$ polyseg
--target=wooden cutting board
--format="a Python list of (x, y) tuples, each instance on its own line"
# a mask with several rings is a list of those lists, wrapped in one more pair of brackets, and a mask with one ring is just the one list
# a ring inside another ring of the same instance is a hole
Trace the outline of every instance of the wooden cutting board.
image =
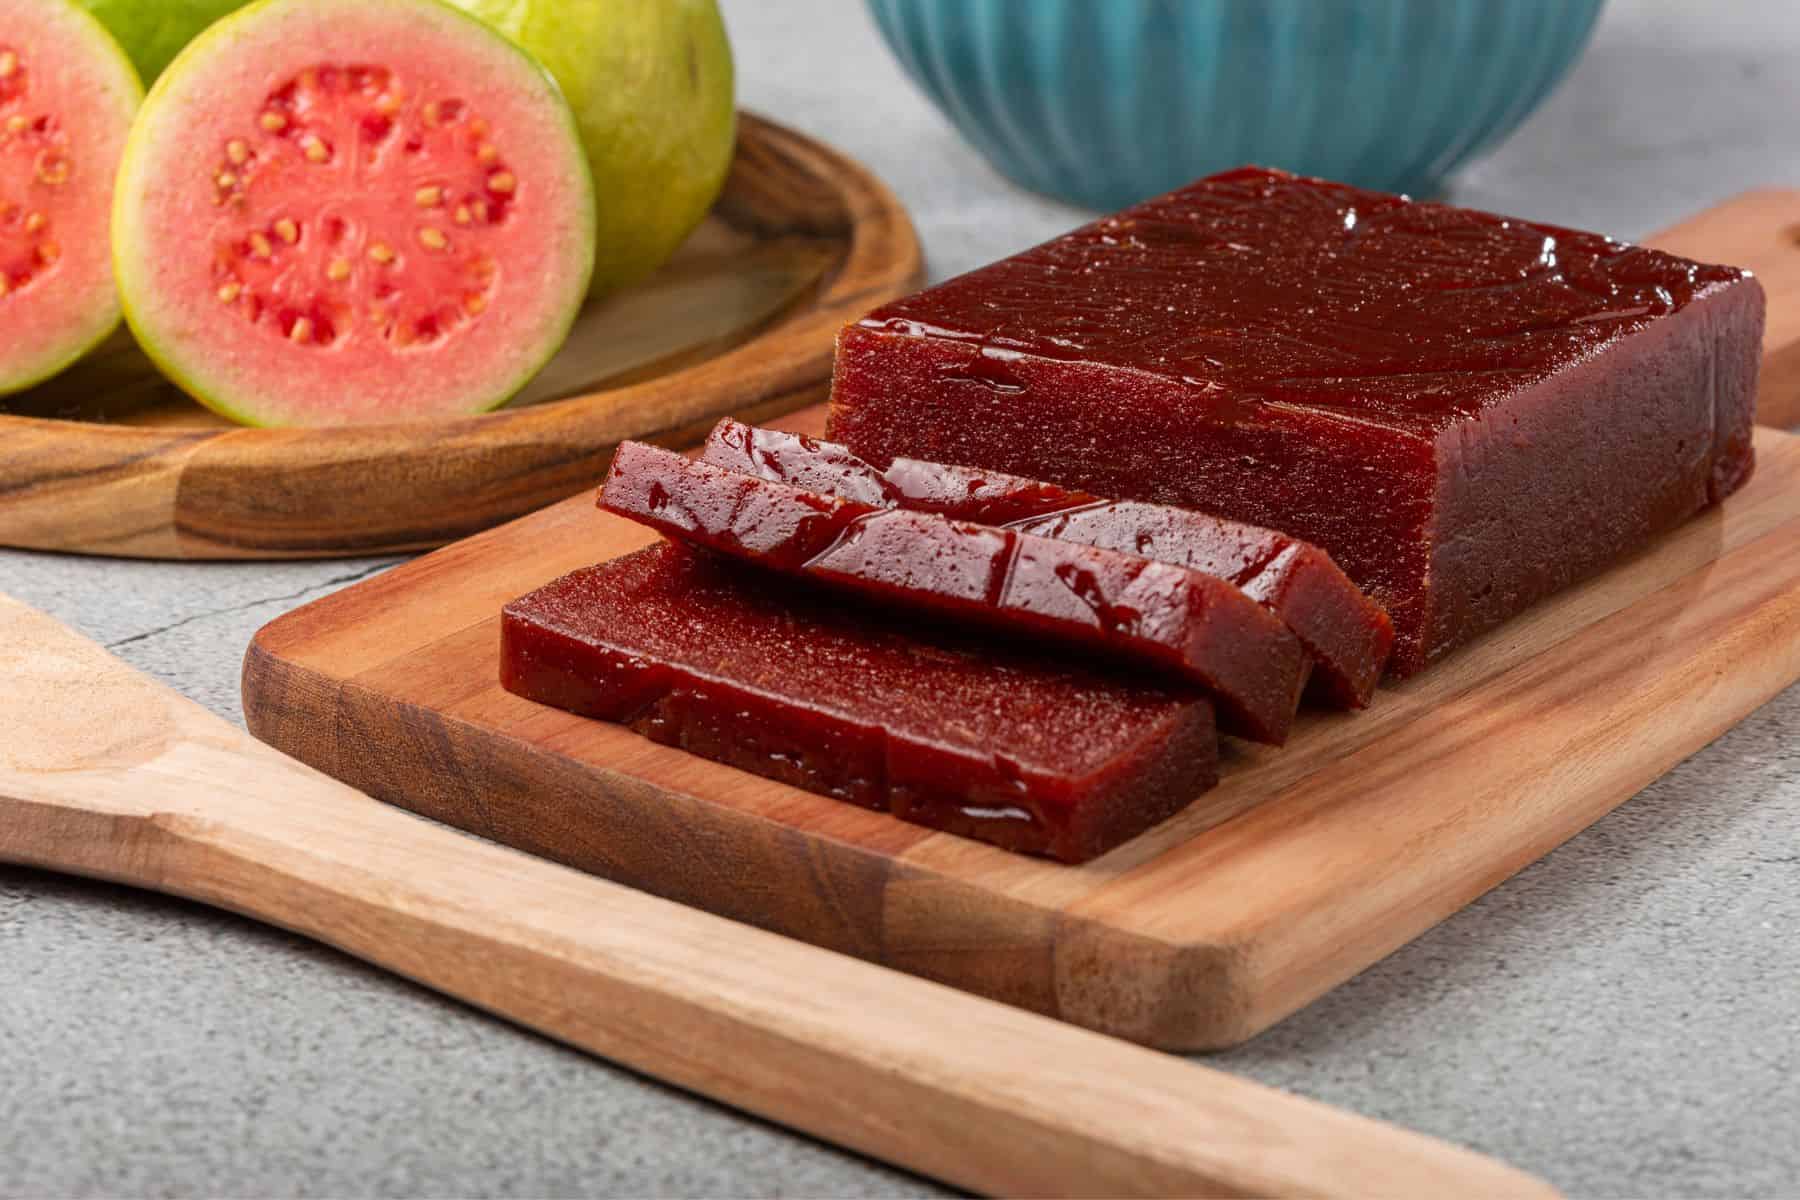
[(853, 160), (774, 122), (743, 113), (732, 171), (714, 211), (672, 262), (644, 283), (587, 306), (563, 350), (517, 401), (499, 412), (446, 421), (337, 429), (252, 429), (233, 426), (189, 400), (165, 381), (125, 333), (46, 386), (0, 400), (0, 546), (149, 558), (264, 559), (373, 554), (434, 547), (543, 507), (585, 488), (627, 437), (688, 444), (722, 415), (788, 413), (822, 399), (829, 378), (835, 330), (844, 322), (917, 285), (922, 257), (910, 220), (890, 191)]
[[(1633, 561), (1542, 606), (1405, 686), (1388, 690), (1363, 716), (1312, 715), (1282, 753), (1231, 743), (1224, 785), (1189, 810), (1098, 862), (1077, 869), (1027, 860), (769, 783), (504, 694), (495, 683), (498, 613), (504, 602), (568, 570), (645, 544), (645, 531), (597, 512), (586, 495), (461, 544), (292, 614), (262, 631), (245, 662), (245, 707), (254, 732), (283, 749), (388, 801), (665, 896), (1112, 1033), (1171, 1048), (1221, 1047), (1244, 1039), (1367, 966), (1589, 824), (1800, 675), (1800, 439), (1763, 432), (1759, 476), (1742, 494)], [(1750, 192), (1655, 239), (1682, 254), (1747, 265), (1761, 274), (1771, 302), (1762, 407), (1764, 421), (1800, 421), (1800, 191)], [(782, 423), (817, 432), (822, 409)]]
[[(283, 617), (260, 632), (246, 659), (243, 702), (254, 734), (378, 798), (657, 894), (1130, 1039), (1180, 1050), (1228, 1046), (1249, 1037), (1374, 962), (1584, 828), (1800, 676), (1800, 437), (1762, 429), (1756, 478), (1736, 497), (1603, 576), (1556, 597), (1354, 714), (1308, 714), (1285, 751), (1229, 743), (1223, 784), (1186, 811), (1098, 861), (1076, 868), (1029, 860), (760, 779), (510, 695), (496, 685), (499, 612), (505, 602), (572, 569), (643, 546), (653, 535), (578, 498), (424, 558)], [(783, 423), (817, 433), (822, 408)]]

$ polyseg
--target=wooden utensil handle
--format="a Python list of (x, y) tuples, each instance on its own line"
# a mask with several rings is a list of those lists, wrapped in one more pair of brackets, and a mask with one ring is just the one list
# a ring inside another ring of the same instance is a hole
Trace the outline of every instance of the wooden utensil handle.
[(1201, 1067), (673, 904), (436, 826), (384, 806), (284, 757), (126, 668), (59, 626), (0, 597), (0, 673), (13, 697), (0, 696), (0, 857), (126, 881), (194, 898), (292, 929), (584, 1049), (761, 1116), (973, 1190), (1024, 1195), (1530, 1196), (1552, 1194), (1538, 1181), (1479, 1155)]

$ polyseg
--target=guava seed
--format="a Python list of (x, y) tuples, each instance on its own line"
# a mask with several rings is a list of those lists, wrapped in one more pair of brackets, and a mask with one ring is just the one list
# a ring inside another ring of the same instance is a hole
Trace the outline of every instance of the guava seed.
[(68, 158), (59, 152), (48, 151), (39, 157), (36, 172), (39, 181), (49, 186), (61, 186), (69, 180), (71, 167)]

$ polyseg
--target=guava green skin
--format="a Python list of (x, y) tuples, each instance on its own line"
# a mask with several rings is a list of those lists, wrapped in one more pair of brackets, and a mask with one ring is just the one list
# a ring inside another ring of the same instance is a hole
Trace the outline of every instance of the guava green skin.
[[(83, 359), (114, 334), (123, 322), (123, 311), (121, 306), (109, 319), (98, 323), (92, 334), (68, 346), (62, 354), (21, 369), (0, 368), (0, 397), (16, 394), (53, 378)], [(89, 20), (83, 22), (92, 32), (91, 48), (116, 60), (122, 78), (133, 88), (136, 101), (141, 104), (144, 93), (142, 79), (124, 48), (101, 22)], [(73, 0), (46, 0), (61, 5), (79, 14), (85, 6)]]
[[(703, 219), (722, 189), (736, 149), (735, 71), (729, 40), (716, 0), (446, 0), (501, 31), (545, 65), (561, 86), (575, 114), (599, 196), (594, 295), (612, 291), (646, 277), (663, 264)], [(149, 81), (156, 78), (178, 50), (215, 20), (243, 6), (246, 0), (80, 0), (112, 29)]]
[(220, 18), (244, 6), (247, 0), (77, 0), (78, 4), (93, 14), (116, 38), (134, 63), (145, 84), (153, 83), (178, 53), (195, 37)]
[(610, 291), (644, 278), (666, 261), (706, 215), (722, 189), (735, 152), (735, 79), (731, 48), (716, 0), (451, 0), (496, 27), (540, 59), (560, 83), (574, 111), (595, 178), (599, 207), (595, 293)]

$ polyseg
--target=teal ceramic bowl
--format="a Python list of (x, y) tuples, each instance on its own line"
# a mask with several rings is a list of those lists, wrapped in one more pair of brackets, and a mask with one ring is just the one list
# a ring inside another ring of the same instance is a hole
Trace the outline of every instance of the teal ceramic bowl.
[(1030, 188), (1094, 208), (1115, 209), (1229, 166), (1257, 163), (1391, 191), (1431, 195), (1451, 169), (1508, 135), (1536, 108), (1582, 53), (1605, 0), (867, 0), (881, 31), (907, 70), (965, 136), (1008, 176)]

